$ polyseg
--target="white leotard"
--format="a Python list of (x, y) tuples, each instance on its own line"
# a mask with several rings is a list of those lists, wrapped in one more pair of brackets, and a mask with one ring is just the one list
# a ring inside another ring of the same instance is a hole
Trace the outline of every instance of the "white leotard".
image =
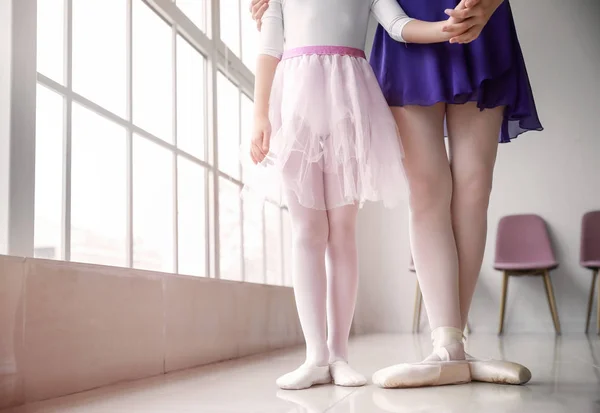
[(403, 42), (402, 29), (411, 20), (395, 0), (270, 0), (269, 6), (262, 19), (261, 44), (259, 53), (281, 58), (283, 51), (299, 47), (312, 46), (341, 46), (364, 49), (370, 11), (395, 41)]

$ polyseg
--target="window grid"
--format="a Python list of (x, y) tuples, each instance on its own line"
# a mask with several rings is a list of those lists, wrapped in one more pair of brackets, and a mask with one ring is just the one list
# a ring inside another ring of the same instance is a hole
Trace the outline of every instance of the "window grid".
[[(72, 145), (72, 105), (76, 102), (126, 129), (127, 177), (127, 266), (133, 267), (134, 235), (133, 226), (133, 145), (134, 135), (138, 135), (169, 151), (173, 159), (173, 215), (174, 239), (173, 245), (174, 273), (178, 272), (178, 179), (177, 169), (179, 155), (205, 169), (205, 218), (206, 244), (205, 275), (219, 279), (219, 178), (227, 179), (241, 190), (243, 183), (243, 170), (239, 164), (239, 180), (219, 170), (217, 153), (218, 131), (216, 126), (218, 101), (216, 86), (216, 79), (219, 72), (235, 85), (239, 94), (237, 111), (240, 119), (242, 115), (242, 96), (253, 97), (253, 73), (241, 62), (244, 51), (243, 43), (242, 20), (237, 21), (240, 40), (240, 58), (227, 48), (220, 36), (219, 0), (206, 0), (206, 32), (201, 31), (171, 0), (144, 0), (145, 4), (171, 25), (172, 57), (173, 114), (172, 125), (173, 143), (169, 143), (137, 125), (133, 119), (133, 0), (127, 0), (126, 29), (126, 120), (73, 91), (72, 75), (73, 67), (73, 0), (65, 0), (65, 82), (64, 86), (42, 74), (37, 73), (37, 82), (65, 97), (64, 121), (65, 125), (64, 148), (62, 236), (63, 244), (61, 260), (71, 260), (71, 167)], [(205, 104), (204, 123), (206, 160), (201, 159), (179, 148), (177, 142), (177, 81), (177, 39), (179, 35), (203, 56), (205, 68)], [(240, 197), (239, 206), (241, 260), (242, 279), (245, 280), (244, 227), (244, 213), (243, 202)], [(263, 281), (267, 279), (266, 219), (264, 206), (261, 212), (262, 227), (263, 265)], [(281, 274), (280, 285), (286, 285), (285, 271), (288, 257), (281, 247)], [(284, 236), (283, 225), (283, 208), (279, 208), (278, 216), (280, 239), (283, 245)], [(243, 123), (239, 121), (238, 140), (243, 136)], [(240, 5), (242, 0), (235, 0)]]
[[(64, 244), (62, 250), (64, 255), (63, 259), (67, 261), (71, 260), (71, 179), (72, 153), (72, 118), (73, 96), (67, 93), (65, 96), (65, 134), (64, 151), (63, 155), (64, 159), (63, 184), (63, 207), (64, 211), (62, 215), (64, 222), (62, 229), (63, 233), (61, 238)], [(72, 0), (65, 1), (66, 29), (65, 66), (66, 87), (64, 91), (71, 91), (73, 78), (72, 73), (72, 50), (73, 42), (72, 31), (73, 27), (72, 22)]]
[[(133, 224), (133, 128), (126, 128), (127, 168), (127, 230), (126, 234), (127, 240), (127, 264), (129, 268), (133, 268), (134, 258), (133, 254), (134, 242), (133, 233), (134, 229)], [(133, 108), (132, 104), (133, 100), (133, 5), (132, 0), (127, 0), (126, 31), (126, 51), (127, 55), (126, 59), (126, 112), (127, 120), (131, 122), (133, 117)]]

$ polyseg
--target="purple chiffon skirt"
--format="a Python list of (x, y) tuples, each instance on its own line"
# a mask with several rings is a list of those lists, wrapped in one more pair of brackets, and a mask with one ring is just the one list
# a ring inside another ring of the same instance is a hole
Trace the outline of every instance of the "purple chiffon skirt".
[[(481, 110), (502, 106), (506, 107), (499, 142), (504, 143), (529, 130), (542, 130), (518, 38), (509, 2), (505, 0), (493, 15), (477, 40), (465, 45), (445, 43), (424, 45), (397, 43), (380, 26), (377, 31), (372, 50), (370, 61), (389, 106), (401, 106), (410, 105), (429, 106), (439, 102), (458, 104), (474, 101)], [(397, 0), (408, 15), (414, 18), (427, 21), (447, 20), (444, 9), (455, 7), (460, 0)]]

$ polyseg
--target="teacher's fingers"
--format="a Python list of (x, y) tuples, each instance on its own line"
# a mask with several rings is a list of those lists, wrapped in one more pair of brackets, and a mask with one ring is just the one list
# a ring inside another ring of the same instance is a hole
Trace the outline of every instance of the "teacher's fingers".
[(463, 0), (465, 1), (465, 5), (467, 8), (471, 8), (479, 4), (481, 0)]
[(268, 0), (251, 0), (249, 8), (250, 12), (253, 12), (263, 4), (266, 2), (268, 2)]
[(460, 10), (454, 9), (447, 9), (443, 12), (447, 15), (453, 18), (460, 20), (464, 20), (473, 17), (478, 16), (478, 14), (477, 10), (471, 9), (464, 9)]
[(470, 29), (478, 23), (473, 19), (468, 19), (461, 22), (455, 23), (449, 23), (444, 26), (443, 29), (444, 32), (452, 34), (456, 36), (461, 35), (468, 31)]
[(466, 44), (476, 40), (481, 32), (482, 28), (480, 25), (477, 25), (472, 27), (464, 33), (458, 36), (454, 37), (450, 39), (450, 43)]
[(268, 7), (268, 0), (253, 0), (253, 4), (252, 2), (251, 7), (252, 18), (255, 20), (260, 20), (264, 14)]
[(456, 10), (462, 10), (466, 8), (466, 1), (468, 0), (461, 0), (458, 5), (453, 9)]

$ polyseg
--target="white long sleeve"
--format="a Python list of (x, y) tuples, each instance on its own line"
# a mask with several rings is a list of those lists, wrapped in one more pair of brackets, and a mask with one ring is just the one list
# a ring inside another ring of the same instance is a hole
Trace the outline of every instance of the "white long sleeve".
[(283, 53), (284, 47), (284, 34), (283, 7), (282, 0), (270, 0), (268, 9), (266, 11), (262, 19), (262, 23), (260, 47), (260, 53), (272, 56), (280, 59)]
[(403, 42), (402, 31), (403, 27), (411, 20), (402, 9), (396, 0), (270, 0), (269, 6), (262, 19), (262, 25), (260, 53), (280, 58), (284, 50), (308, 46), (341, 46), (364, 49), (370, 13), (372, 12), (376, 18), (395, 40)]
[(376, 19), (389, 34), (393, 39), (399, 42), (405, 42), (402, 32), (405, 25), (415, 19), (409, 18), (396, 0), (373, 0), (371, 7), (372, 12)]

